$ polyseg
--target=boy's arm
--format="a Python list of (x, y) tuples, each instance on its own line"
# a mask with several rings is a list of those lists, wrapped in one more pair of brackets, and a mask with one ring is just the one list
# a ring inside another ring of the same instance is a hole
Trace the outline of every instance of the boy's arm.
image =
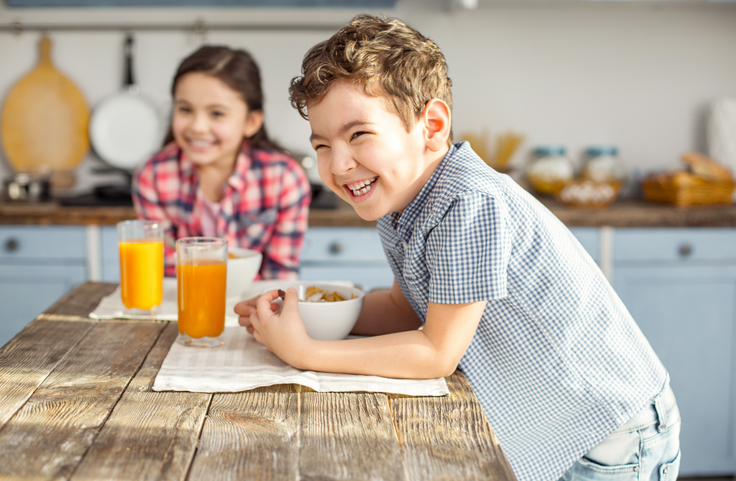
[(467, 304), (429, 304), (426, 321), (423, 330), (413, 330), (359, 339), (336, 341), (319, 341), (309, 338), (298, 312), (296, 290), (288, 289), (281, 314), (275, 314), (270, 307), (278, 294), (274, 291), (265, 294), (258, 299), (256, 312), (250, 318), (254, 331), (255, 338), (283, 360), (293, 366), (305, 370), (372, 375), (397, 378), (431, 378), (448, 376), (454, 371), (472, 339), (486, 305), (486, 301)]
[(423, 324), (403, 294), (395, 279), (390, 290), (366, 293), (363, 308), (351, 334), (373, 336), (417, 329)]

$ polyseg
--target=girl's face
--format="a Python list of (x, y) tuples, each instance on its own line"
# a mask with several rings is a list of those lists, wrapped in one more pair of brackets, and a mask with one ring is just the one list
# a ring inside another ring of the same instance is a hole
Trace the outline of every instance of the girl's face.
[(234, 165), (244, 137), (251, 137), (260, 129), (263, 119), (262, 111), (249, 112), (247, 105), (240, 95), (219, 79), (199, 72), (184, 74), (178, 81), (174, 93), (174, 107), (171, 127), (174, 139), (192, 162), (199, 167), (210, 166), (230, 168)]

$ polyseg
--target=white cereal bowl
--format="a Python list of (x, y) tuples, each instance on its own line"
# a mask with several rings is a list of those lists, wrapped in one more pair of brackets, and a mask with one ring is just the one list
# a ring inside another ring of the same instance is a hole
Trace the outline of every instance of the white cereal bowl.
[[(298, 309), (310, 338), (317, 340), (343, 340), (350, 334), (358, 319), (364, 302), (364, 292), (360, 289), (339, 284), (303, 281), (296, 283), (286, 282), (278, 288), (285, 290), (290, 287), (296, 287), (299, 298)], [(347, 300), (331, 302), (312, 302), (304, 301), (304, 293), (309, 286), (315, 286), (325, 291), (336, 292)], [(354, 294), (356, 298), (351, 299)]]
[(233, 298), (242, 296), (251, 285), (261, 266), (262, 256), (260, 252), (250, 249), (229, 247), (228, 252), (237, 258), (228, 258), (227, 267), (226, 294), (226, 298)]

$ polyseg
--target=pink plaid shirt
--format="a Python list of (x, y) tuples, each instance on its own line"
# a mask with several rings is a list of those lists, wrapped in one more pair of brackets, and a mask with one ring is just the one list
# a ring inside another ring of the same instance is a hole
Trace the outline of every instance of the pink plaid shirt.
[[(308, 209), (311, 197), (310, 186), (305, 173), (295, 160), (281, 152), (252, 149), (244, 142), (233, 172), (223, 187), (223, 198), (220, 203), (221, 208), (216, 223), (217, 236), (227, 238), (229, 245), (257, 250), (264, 255), (259, 278), (268, 279), (296, 279), (298, 275), (299, 257), (307, 225)], [(194, 164), (186, 157), (176, 143), (172, 142), (155, 156), (139, 166), (134, 173), (132, 189), (134, 204), (138, 218), (156, 220), (165, 223), (165, 234), (172, 239), (202, 235), (201, 220), (203, 206), (197, 195), (199, 187), (199, 176)], [(175, 249), (165, 245), (165, 275), (175, 277)]]

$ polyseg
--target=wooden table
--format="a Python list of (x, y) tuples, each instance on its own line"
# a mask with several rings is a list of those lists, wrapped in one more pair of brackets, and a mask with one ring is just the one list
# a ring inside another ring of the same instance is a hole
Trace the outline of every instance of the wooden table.
[(446, 379), (452, 395), (444, 397), (415, 397), (374, 393), (319, 393), (298, 385), (279, 385), (245, 392), (218, 394), (152, 391), (153, 382), (161, 364), (178, 333), (175, 323), (144, 321), (97, 321), (87, 317), (101, 299), (115, 290), (115, 284), (88, 282), (72, 290), (0, 350), (0, 478), (45, 479), (239, 479), (300, 479), (459, 480), (463, 479), (506, 480), (516, 479), (464, 375), (459, 371)]

